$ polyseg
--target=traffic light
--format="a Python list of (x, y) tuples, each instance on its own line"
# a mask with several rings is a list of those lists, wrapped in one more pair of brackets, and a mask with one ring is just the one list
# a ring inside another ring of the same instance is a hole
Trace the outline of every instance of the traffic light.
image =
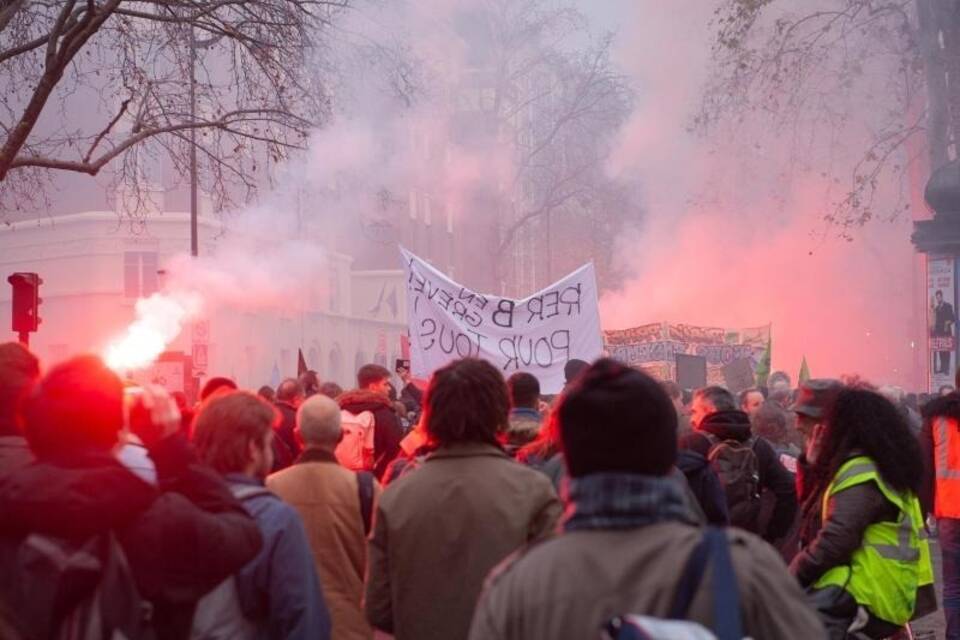
[(12, 307), (12, 331), (23, 333), (36, 331), (41, 321), (38, 314), (38, 309), (42, 300), (39, 296), (39, 288), (43, 281), (38, 274), (30, 272), (17, 272), (8, 277), (8, 282), (13, 286)]

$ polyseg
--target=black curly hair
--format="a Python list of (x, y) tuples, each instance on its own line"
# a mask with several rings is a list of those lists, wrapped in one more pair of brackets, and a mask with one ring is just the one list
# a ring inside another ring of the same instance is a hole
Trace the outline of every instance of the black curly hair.
[(896, 490), (918, 493), (924, 471), (920, 447), (905, 418), (890, 401), (874, 391), (861, 388), (845, 388), (839, 393), (826, 421), (826, 429), (818, 458), (811, 470), (814, 483), (804, 501), (805, 514), (812, 507), (818, 508), (824, 492), (842, 465), (854, 455), (866, 455), (873, 461), (885, 483)]

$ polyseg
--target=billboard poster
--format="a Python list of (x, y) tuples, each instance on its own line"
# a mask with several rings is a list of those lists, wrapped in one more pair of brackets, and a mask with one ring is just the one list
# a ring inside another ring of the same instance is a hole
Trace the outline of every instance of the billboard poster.
[(956, 367), (956, 304), (955, 293), (956, 267), (954, 258), (930, 256), (927, 263), (928, 285), (928, 318), (929, 340), (928, 356), (929, 376), (929, 391), (935, 394), (942, 386), (954, 386), (954, 374)]
[(605, 348), (610, 356), (648, 373), (661, 380), (677, 380), (677, 356), (698, 356), (706, 359), (707, 384), (726, 384), (725, 368), (737, 363), (753, 372), (764, 353), (770, 337), (771, 325), (741, 329), (728, 329), (717, 327), (705, 327), (672, 323), (654, 323), (631, 328), (604, 332)]

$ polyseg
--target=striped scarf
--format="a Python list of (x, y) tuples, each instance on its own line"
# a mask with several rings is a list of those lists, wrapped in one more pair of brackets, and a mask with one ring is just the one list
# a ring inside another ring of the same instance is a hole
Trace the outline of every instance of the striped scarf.
[(562, 521), (564, 531), (599, 529), (625, 529), (639, 527), (665, 521), (679, 521), (695, 524), (684, 501), (685, 494), (676, 477), (668, 476), (655, 476), (621, 473), (596, 473), (577, 478), (568, 478), (563, 492), (566, 503), (566, 508)]

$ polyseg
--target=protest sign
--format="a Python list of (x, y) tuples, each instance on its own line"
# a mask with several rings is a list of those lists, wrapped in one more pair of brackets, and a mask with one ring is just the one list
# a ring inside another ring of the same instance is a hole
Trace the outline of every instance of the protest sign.
[(523, 299), (513, 299), (475, 292), (457, 283), (417, 256), (401, 248), (406, 276), (408, 327), (410, 335), (411, 372), (414, 376), (424, 377), (453, 360), (463, 357), (478, 357), (491, 362), (507, 377), (518, 371), (527, 371), (538, 378), (543, 394), (559, 393), (564, 384), (563, 368), (568, 360), (579, 359), (590, 362), (601, 356), (602, 345), (594, 265), (587, 264), (548, 287)]
[(707, 376), (707, 362), (705, 357), (701, 356), (681, 354), (675, 354), (677, 383), (680, 387), (686, 389), (694, 389), (706, 386)]
[(727, 389), (734, 393), (739, 393), (756, 385), (755, 378), (754, 367), (749, 359), (743, 359), (735, 360), (723, 366), (722, 371), (725, 383)]
[(770, 325), (744, 329), (730, 329), (669, 323), (654, 323), (626, 329), (604, 331), (605, 345), (609, 355), (659, 378), (679, 381), (678, 363), (682, 361), (681, 355), (698, 356), (705, 360), (707, 384), (729, 384), (724, 368), (741, 360), (735, 369), (727, 370), (728, 374), (736, 373), (736, 387), (745, 383), (748, 377), (747, 366), (751, 376), (766, 348), (771, 329)]

